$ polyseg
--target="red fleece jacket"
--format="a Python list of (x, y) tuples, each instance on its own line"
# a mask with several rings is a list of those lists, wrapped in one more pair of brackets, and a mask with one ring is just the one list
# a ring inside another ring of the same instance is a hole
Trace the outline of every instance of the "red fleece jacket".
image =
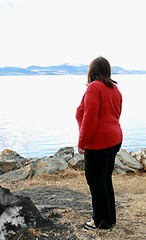
[(122, 104), (122, 96), (116, 85), (112, 88), (107, 87), (104, 83), (96, 80), (89, 84), (87, 88), (80, 104), (77, 109), (76, 114), (76, 118), (78, 123), (79, 129), (79, 136), (78, 147), (84, 149), (102, 149), (106, 148), (111, 147), (119, 143), (123, 140), (121, 127), (120, 126), (119, 120), (121, 112)]

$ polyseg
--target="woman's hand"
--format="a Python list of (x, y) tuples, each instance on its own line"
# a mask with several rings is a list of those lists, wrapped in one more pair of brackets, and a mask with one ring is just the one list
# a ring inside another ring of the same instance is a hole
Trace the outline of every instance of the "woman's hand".
[(84, 149), (78, 147), (78, 151), (80, 154), (84, 154), (85, 153)]

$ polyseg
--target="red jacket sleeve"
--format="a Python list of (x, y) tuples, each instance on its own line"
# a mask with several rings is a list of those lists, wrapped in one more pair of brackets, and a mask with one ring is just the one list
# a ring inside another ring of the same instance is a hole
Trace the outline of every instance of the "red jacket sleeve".
[(92, 138), (93, 138), (97, 127), (98, 121), (98, 116), (100, 101), (100, 95), (97, 88), (96, 88), (90, 84), (87, 89), (84, 96), (81, 106), (82, 110), (82, 121), (79, 117), (80, 121), (79, 128), (79, 136), (78, 147), (84, 149), (86, 145), (90, 140)]

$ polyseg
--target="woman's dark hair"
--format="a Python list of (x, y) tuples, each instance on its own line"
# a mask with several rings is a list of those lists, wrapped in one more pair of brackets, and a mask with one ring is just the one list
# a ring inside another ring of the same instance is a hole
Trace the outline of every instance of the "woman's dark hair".
[(87, 75), (88, 80), (88, 84), (95, 80), (98, 80), (102, 82), (106, 85), (111, 88), (113, 88), (113, 83), (116, 83), (117, 85), (117, 82), (112, 80), (111, 77), (111, 67), (107, 59), (106, 59), (102, 57), (99, 57), (95, 59), (90, 63), (89, 67), (88, 76)]

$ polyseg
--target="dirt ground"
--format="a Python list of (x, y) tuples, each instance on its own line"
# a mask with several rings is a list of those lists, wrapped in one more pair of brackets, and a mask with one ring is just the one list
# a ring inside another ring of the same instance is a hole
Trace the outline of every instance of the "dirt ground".
[(11, 192), (16, 193), (14, 194), (29, 196), (34, 203), (45, 218), (50, 219), (51, 225), (40, 228), (34, 228), (24, 229), (12, 238), (12, 240), (25, 240), (23, 239), (32, 240), (88, 240), (92, 239), (97, 240), (146, 240), (146, 174), (132, 175), (114, 175), (113, 178), (116, 200), (117, 218), (117, 225), (111, 230), (85, 230), (83, 227), (83, 223), (88, 220), (91, 219), (92, 215), (91, 199), (88, 187), (84, 176), (84, 172), (70, 171), (66, 171), (64, 174), (52, 175), (50, 177), (42, 179), (28, 179), (24, 181), (14, 182), (0, 182), (1, 187), (9, 188)]

